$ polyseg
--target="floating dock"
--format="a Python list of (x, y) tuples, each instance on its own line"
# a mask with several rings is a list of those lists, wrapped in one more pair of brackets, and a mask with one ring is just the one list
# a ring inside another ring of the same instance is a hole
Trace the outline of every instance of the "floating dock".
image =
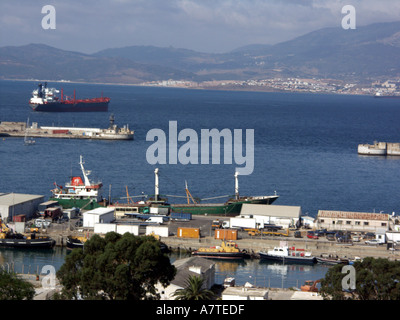
[(358, 154), (365, 155), (374, 155), (387, 156), (385, 155), (392, 156), (400, 156), (400, 143), (377, 142), (376, 142), (375, 141), (373, 145), (369, 144), (362, 144), (358, 145)]
[(45, 126), (39, 127), (37, 122), (33, 122), (31, 126), (29, 126), (24, 122), (10, 122), (2, 121), (0, 124), (0, 136), (7, 137), (23, 137), (46, 138), (82, 139), (114, 140), (134, 140), (134, 131), (129, 129), (128, 125), (124, 126), (121, 128), (114, 124), (114, 118), (110, 117), (110, 125), (108, 129), (92, 128), (64, 127)]

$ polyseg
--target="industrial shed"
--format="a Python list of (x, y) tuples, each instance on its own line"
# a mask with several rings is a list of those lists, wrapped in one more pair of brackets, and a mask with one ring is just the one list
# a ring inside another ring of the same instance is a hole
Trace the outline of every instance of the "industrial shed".
[(13, 193), (0, 193), (0, 214), (2, 219), (8, 222), (13, 220), (13, 217), (20, 216), (24, 215), (26, 220), (33, 218), (38, 209), (39, 204), (44, 201), (44, 196), (40, 195), (36, 195)]
[(257, 221), (262, 220), (264, 225), (267, 224), (274, 224), (286, 228), (298, 225), (302, 211), (300, 206), (291, 206), (275, 205), (253, 204), (243, 204), (240, 213), (240, 217), (245, 218), (256, 218)]
[(351, 212), (319, 210), (318, 213), (317, 222), (318, 228), (325, 229), (323, 228), (330, 229), (342, 230), (355, 231), (371, 231), (375, 232), (380, 231), (385, 231), (389, 230), (389, 214), (379, 213)]
[(114, 208), (108, 208), (100, 207), (83, 213), (83, 227), (86, 228), (94, 228), (96, 223), (97, 224), (102, 224), (100, 223), (106, 224), (110, 223), (115, 220), (114, 215)]

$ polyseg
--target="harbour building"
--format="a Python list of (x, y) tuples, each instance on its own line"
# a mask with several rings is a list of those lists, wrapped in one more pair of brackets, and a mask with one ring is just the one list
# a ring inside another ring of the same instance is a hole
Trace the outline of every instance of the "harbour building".
[(1, 219), (7, 222), (18, 220), (21, 221), (26, 221), (32, 218), (38, 210), (39, 205), (44, 201), (44, 195), (37, 195), (14, 193), (0, 193), (0, 211)]

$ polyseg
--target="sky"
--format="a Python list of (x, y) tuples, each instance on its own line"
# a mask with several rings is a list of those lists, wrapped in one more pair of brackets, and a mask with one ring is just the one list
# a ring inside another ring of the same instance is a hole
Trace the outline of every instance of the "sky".
[[(189, 49), (202, 52), (215, 53), (228, 52), (239, 47), (252, 44), (273, 44), (289, 40), (315, 30), (327, 27), (341, 28), (342, 19), (347, 15), (342, 13), (342, 8), (346, 5), (352, 5), (356, 11), (356, 27), (374, 23), (400, 21), (400, 0), (226, 0), (7, 0), (0, 0), (0, 46), (18, 46), (33, 43), (41, 43), (65, 50), (76, 51), (90, 54), (104, 49), (137, 45), (148, 45)], [(42, 22), (49, 12), (42, 13), (42, 8), (49, 4), (55, 8), (55, 29), (43, 29)]]

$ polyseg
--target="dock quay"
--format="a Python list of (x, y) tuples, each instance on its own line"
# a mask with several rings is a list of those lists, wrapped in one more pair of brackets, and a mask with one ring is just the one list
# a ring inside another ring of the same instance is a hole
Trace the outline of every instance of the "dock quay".
[(105, 129), (97, 128), (89, 128), (67, 127), (44, 126), (40, 127), (37, 122), (33, 122), (31, 126), (24, 122), (10, 122), (2, 121), (0, 124), (0, 136), (5, 137), (22, 137), (45, 138), (77, 139), (86, 139), (109, 140), (134, 140), (134, 131), (129, 129), (129, 125), (126, 125), (121, 128), (114, 124), (113, 119), (110, 122), (110, 127)]
[(369, 155), (390, 156), (400, 156), (400, 143), (378, 142), (375, 141), (374, 144), (359, 144), (358, 147), (358, 154), (363, 155)]
[[(317, 239), (310, 239), (306, 237), (308, 229), (301, 229), (302, 238), (294, 238), (294, 231), (291, 230), (288, 237), (276, 236), (251, 236), (246, 232), (241, 230), (238, 234), (238, 239), (233, 241), (237, 243), (240, 250), (245, 250), (251, 258), (258, 259), (259, 257), (258, 252), (267, 249), (271, 249), (278, 246), (283, 242), (287, 242), (291, 246), (311, 251), (313, 255), (318, 256), (325, 254), (329, 254), (343, 258), (367, 257), (382, 258), (386, 258), (392, 260), (400, 259), (400, 250), (388, 249), (387, 244), (375, 245), (368, 245), (362, 242), (342, 243), (328, 240), (324, 237)], [(169, 237), (161, 237), (161, 241), (172, 251), (190, 252), (203, 247), (217, 246), (221, 244), (221, 240), (214, 238), (214, 231), (211, 227), (212, 222), (215, 217), (197, 216), (192, 219), (194, 220), (184, 222), (172, 221), (160, 225), (168, 228), (169, 232)], [(54, 223), (45, 231), (45, 235), (52, 237), (56, 242), (56, 246), (66, 246), (66, 240), (69, 235), (90, 237), (94, 234), (94, 230), (89, 228), (71, 228), (67, 221), (61, 224)], [(199, 238), (182, 238), (177, 236), (177, 231), (180, 226), (199, 228), (201, 234)], [(146, 235), (146, 225), (140, 224), (139, 231), (139, 235)], [(131, 225), (135, 222), (131, 221), (123, 222), (124, 218), (116, 222), (119, 224), (129, 223)]]

